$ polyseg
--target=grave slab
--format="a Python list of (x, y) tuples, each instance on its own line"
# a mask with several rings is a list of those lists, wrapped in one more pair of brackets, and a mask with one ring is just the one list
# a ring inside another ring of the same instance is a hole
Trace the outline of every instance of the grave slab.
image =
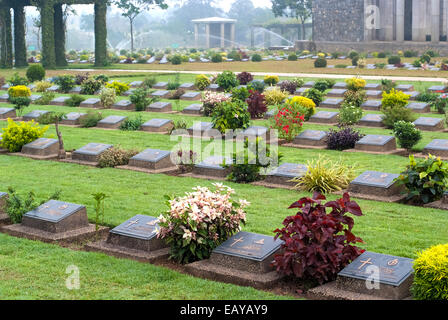
[(310, 88), (314, 87), (315, 83), (315, 81), (310, 81), (306, 82), (303, 86), (303, 88)]
[(124, 116), (120, 116), (112, 115), (105, 118), (98, 122), (97, 126), (98, 128), (113, 129), (118, 129), (123, 122), (128, 118)]
[(418, 113), (430, 113), (431, 111), (430, 104), (422, 102), (411, 102), (405, 107), (412, 110), (413, 112)]
[(232, 159), (229, 157), (216, 156), (212, 156), (195, 165), (193, 171), (193, 175), (212, 179), (225, 179), (230, 173), (231, 168), (224, 168), (222, 165), (224, 164), (229, 165), (232, 163)]
[(168, 85), (168, 83), (166, 82), (159, 82), (152, 86), (153, 89), (167, 89)]
[(147, 107), (146, 110), (148, 112), (154, 112), (165, 113), (172, 112), (172, 104), (168, 102), (155, 102)]
[[(410, 291), (413, 281), (413, 259), (381, 254), (366, 251), (345, 268), (338, 274), (337, 280), (320, 287), (315, 288), (311, 290), (312, 296), (330, 299), (356, 300), (356, 295), (362, 299), (373, 300), (379, 299), (388, 300), (401, 300), (408, 299), (412, 296)], [(378, 275), (378, 287), (368, 288), (366, 282), (372, 283), (372, 270)]]
[(382, 104), (383, 103), (379, 100), (368, 100), (362, 104), (361, 107), (362, 109), (367, 110), (376, 111), (380, 111)]
[(147, 149), (142, 152), (136, 155), (130, 159), (129, 164), (125, 167), (128, 169), (143, 169), (139, 171), (151, 173), (159, 173), (176, 170), (176, 166), (172, 163), (171, 158), (171, 152), (167, 151), (155, 149)]
[(82, 90), (83, 89), (79, 86), (77, 86), (75, 87), (71, 89), (70, 89), (68, 93), (71, 94), (81, 94)]
[(21, 223), (5, 227), (1, 230), (13, 236), (22, 237), (33, 240), (37, 240), (47, 242), (55, 242), (62, 243), (79, 242), (87, 240), (97, 235), (101, 236), (108, 230), (102, 226), (97, 234), (95, 229), (95, 225), (89, 224), (87, 216), (87, 212), (85, 206), (55, 200), (51, 200), (35, 209), (25, 214)]
[(8, 103), (9, 101), (9, 96), (8, 94), (4, 94), (0, 96), (0, 103)]
[(428, 155), (430, 154), (435, 156), (444, 158), (448, 158), (448, 140), (442, 139), (435, 139), (431, 142), (424, 148), (423, 153), (424, 155)]
[(179, 88), (185, 90), (195, 90), (196, 88), (194, 83), (184, 83), (182, 84), (181, 84)]
[(326, 98), (319, 106), (319, 107), (326, 108), (339, 108), (344, 100), (340, 98)]
[(310, 117), (309, 122), (312, 123), (332, 124), (336, 124), (338, 121), (339, 112), (320, 111)]
[(85, 146), (77, 150), (72, 153), (72, 160), (76, 161), (85, 162), (91, 163), (94, 164), (98, 163), (99, 158), (101, 154), (105, 152), (107, 150), (113, 147), (113, 146), (108, 144), (94, 143), (90, 143)]
[(0, 192), (0, 227), (6, 225), (10, 224), (10, 220), (8, 215), (6, 213), (6, 202), (9, 197), (9, 195), (5, 192)]
[(220, 86), (217, 84), (210, 84), (210, 85), (206, 87), (205, 91), (209, 91), (216, 92), (221, 90)]
[(41, 138), (27, 144), (22, 147), (22, 154), (29, 156), (32, 158), (41, 159), (50, 159), (58, 157), (59, 149), (59, 144), (57, 139)]
[(442, 85), (437, 85), (433, 86), (430, 86), (432, 87), (428, 88), (429, 91), (439, 93), (444, 93), (446, 90), (446, 86)]
[(136, 89), (130, 89), (122, 93), (122, 96), (129, 96), (133, 94), (135, 90)]
[(279, 252), (283, 243), (281, 240), (276, 240), (272, 237), (253, 233), (243, 232), (239, 232), (214, 250), (211, 255), (210, 259), (193, 263), (186, 266), (187, 270), (194, 275), (214, 280), (229, 282), (240, 285), (249, 286), (261, 289), (272, 287), (283, 277), (273, 269), (271, 265), (275, 254)]
[(410, 84), (400, 84), (402, 85), (397, 85), (395, 89), (398, 91), (412, 91), (414, 90), (414, 86)]
[(358, 125), (362, 126), (373, 127), (385, 127), (383, 123), (383, 115), (379, 114), (368, 114), (364, 116), (363, 116), (358, 124)]
[(142, 130), (148, 132), (152, 132), (159, 133), (163, 132), (164, 133), (168, 132), (174, 127), (173, 122), (172, 120), (168, 119), (151, 119), (143, 124), (142, 126)]
[(303, 88), (298, 88), (294, 93), (294, 95), (299, 96), (303, 96), (303, 95), (306, 91), (310, 89), (311, 88), (307, 88), (301, 87)]
[(152, 93), (151, 94), (152, 97), (160, 98), (161, 99), (165, 99), (169, 98), (170, 94), (170, 91), (166, 90), (158, 90)]
[(134, 81), (132, 82), (128, 85), (132, 88), (137, 88), (142, 87), (143, 83), (143, 81)]
[(365, 87), (363, 88), (366, 90), (380, 90), (382, 89), (382, 85), (379, 83), (367, 83)]
[(100, 108), (102, 107), (101, 100), (97, 98), (91, 98), (87, 99), (82, 102), (81, 101), (80, 107), (87, 108)]
[(50, 87), (45, 91), (50, 92), (52, 92), (57, 93), (59, 91), (60, 87), (58, 85), (54, 85)]
[(351, 182), (349, 186), (349, 192), (355, 197), (359, 198), (377, 200), (391, 202), (397, 202), (405, 197), (400, 193), (404, 190), (404, 186), (400, 185), (394, 180), (400, 176), (397, 174), (393, 174), (374, 171), (366, 171)]
[(383, 92), (380, 90), (367, 90), (366, 93), (367, 98), (378, 99), (382, 98), (382, 96)]
[(299, 146), (304, 146), (320, 148), (325, 148), (327, 145), (327, 132), (323, 131), (311, 130), (305, 130), (295, 138), (293, 144)]
[(70, 99), (70, 97), (62, 96), (61, 97), (57, 97), (51, 101), (50, 100), (50, 105), (63, 106), (65, 106), (66, 101)]
[(417, 98), (420, 94), (420, 92), (416, 91), (407, 91), (403, 92), (403, 93), (409, 96), (409, 100), (416, 100)]
[(42, 96), (37, 94), (32, 95), (30, 96), (31, 102), (32, 104), (37, 103), (35, 102), (42, 98)]
[(202, 108), (203, 108), (202, 104), (193, 104), (189, 106), (188, 106), (182, 110), (183, 115), (184, 114), (193, 115), (202, 115)]
[(112, 107), (112, 109), (123, 110), (129, 111), (133, 111), (135, 110), (135, 106), (131, 101), (127, 100), (123, 100), (116, 102)]
[(60, 122), (61, 125), (73, 125), (75, 126), (80, 124), (80, 120), (84, 117), (87, 116), (87, 113), (70, 112), (71, 113), (66, 114), (65, 118), (62, 120)]
[(194, 122), (193, 126), (187, 129), (190, 136), (199, 137), (207, 137), (211, 135), (215, 135), (217, 132), (217, 130), (213, 129), (213, 123), (211, 122)]
[(420, 117), (415, 121), (414, 122), (415, 125), (418, 129), (426, 131), (439, 131), (444, 129), (444, 123), (443, 119), (439, 118)]
[(250, 126), (240, 134), (237, 135), (237, 139), (242, 140), (246, 138), (261, 138), (267, 142), (270, 138), (270, 131), (267, 127), (259, 126)]
[(32, 120), (37, 121), (41, 116), (46, 114), (50, 112), (49, 111), (39, 110), (34, 110), (30, 112), (22, 117), (23, 121), (30, 121)]
[(153, 217), (142, 215), (137, 215), (110, 231), (107, 240), (88, 244), (85, 248), (89, 251), (102, 252), (115, 257), (131, 259), (143, 262), (154, 263), (158, 261), (165, 260), (169, 257), (169, 250), (165, 242), (157, 238), (158, 223), (158, 219)]
[(16, 112), (17, 111), (13, 108), (0, 108), (0, 119), (16, 118), (17, 117)]
[(307, 166), (302, 164), (287, 163), (283, 163), (278, 167), (274, 169), (267, 174), (265, 179), (262, 183), (268, 186), (278, 186), (290, 188), (295, 186), (297, 183), (290, 180), (301, 177), (307, 172)]
[(191, 92), (187, 92), (180, 97), (180, 100), (191, 101), (200, 101), (202, 98), (202, 94), (199, 92), (189, 91)]
[(347, 83), (345, 82), (337, 82), (333, 87), (333, 89), (347, 89)]
[(327, 97), (344, 97), (344, 94), (348, 91), (345, 89), (334, 89), (330, 90), (327, 94)]
[(389, 153), (397, 150), (395, 137), (391, 136), (379, 135), (367, 135), (359, 140), (355, 145), (355, 150), (370, 152)]

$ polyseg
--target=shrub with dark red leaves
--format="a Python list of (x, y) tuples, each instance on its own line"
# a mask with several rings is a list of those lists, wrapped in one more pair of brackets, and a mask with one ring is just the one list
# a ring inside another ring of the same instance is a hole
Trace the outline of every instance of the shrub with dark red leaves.
[(357, 130), (355, 130), (351, 127), (342, 127), (338, 130), (330, 129), (328, 134), (327, 145), (328, 149), (334, 150), (338, 150), (340, 151), (348, 149), (354, 149), (356, 142), (363, 138), (365, 136)]
[(259, 118), (263, 117), (264, 115), (267, 111), (267, 106), (265, 100), (265, 96), (261, 93), (257, 91), (253, 90), (249, 90), (250, 95), (248, 99), (246, 99), (246, 103), (248, 104), (248, 111), (250, 114), (252, 119)]
[(290, 81), (286, 80), (281, 83), (280, 88), (282, 91), (286, 91), (290, 93), (290, 94), (294, 94), (297, 88), (297, 83), (293, 81)]
[(242, 85), (246, 85), (254, 79), (253, 75), (250, 73), (246, 72), (242, 72), (237, 75), (237, 79), (238, 79), (240, 84)]
[[(287, 217), (283, 222), (284, 228), (275, 230), (276, 237), (284, 241), (282, 247), (281, 254), (275, 255), (273, 264), (278, 272), (288, 276), (292, 275), (303, 280), (312, 280), (320, 284), (334, 280), (339, 272), (365, 251), (353, 245), (364, 241), (352, 233), (354, 221), (347, 213), (362, 217), (362, 211), (358, 204), (350, 199), (349, 193), (345, 193), (341, 199), (322, 204), (322, 200), (326, 200), (325, 196), (315, 192), (313, 198), (303, 198), (291, 205), (288, 209), (299, 209), (298, 213), (294, 216)], [(331, 210), (328, 214), (327, 209)]]
[(89, 78), (89, 73), (84, 73), (86, 74), (77, 74), (75, 77), (75, 81), (76, 85), (80, 85), (86, 80)]

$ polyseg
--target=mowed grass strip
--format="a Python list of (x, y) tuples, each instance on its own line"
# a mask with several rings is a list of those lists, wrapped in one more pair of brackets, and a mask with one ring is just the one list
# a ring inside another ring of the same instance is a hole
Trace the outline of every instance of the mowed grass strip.
[[(0, 300), (18, 300), (22, 299), (31, 300), (94, 300), (196, 300), (263, 300), (292, 299), (288, 297), (283, 297), (250, 288), (209, 281), (185, 275), (169, 269), (135, 261), (110, 257), (103, 254), (75, 251), (57, 246), (12, 237), (0, 233)], [(68, 266), (76, 266), (79, 270), (80, 290), (69, 290), (66, 286), (66, 279), (73, 273), (66, 273)]]
[[(1, 155), (0, 160), (0, 191), (12, 186), (22, 193), (34, 190), (40, 200), (47, 197), (57, 189), (61, 190), (63, 201), (87, 205), (89, 219), (94, 222), (94, 215), (92, 193), (102, 192), (107, 193), (105, 223), (109, 226), (116, 226), (137, 214), (157, 216), (166, 209), (164, 195), (182, 195), (196, 186), (211, 186), (212, 181), (198, 179), (149, 174), (115, 169), (102, 169), (65, 163), (33, 160), (20, 157)], [(364, 216), (355, 218), (355, 234), (363, 238), (365, 242), (362, 247), (371, 251), (414, 258), (418, 250), (422, 250), (436, 244), (447, 243), (448, 235), (446, 228), (448, 221), (447, 211), (396, 204), (359, 200)], [(282, 222), (286, 216), (295, 214), (295, 210), (287, 210), (290, 204), (302, 197), (311, 194), (289, 190), (268, 188), (225, 182), (236, 190), (235, 198), (248, 199), (252, 204), (248, 209), (246, 231), (272, 235), (275, 229), (282, 226)], [(337, 199), (336, 195), (328, 199)]]

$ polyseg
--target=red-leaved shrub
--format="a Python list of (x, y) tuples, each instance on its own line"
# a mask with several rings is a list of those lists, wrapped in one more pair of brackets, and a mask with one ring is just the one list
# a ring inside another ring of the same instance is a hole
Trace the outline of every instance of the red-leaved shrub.
[(246, 72), (242, 72), (237, 75), (237, 79), (238, 79), (240, 84), (242, 85), (246, 85), (254, 79), (253, 75), (250, 73)]
[[(346, 216), (346, 212), (358, 216), (362, 216), (362, 211), (358, 204), (350, 199), (349, 193), (345, 193), (341, 199), (324, 204), (320, 203), (327, 198), (319, 193), (314, 193), (313, 198), (303, 198), (291, 205), (288, 209), (299, 209), (298, 213), (294, 216), (287, 217), (283, 222), (284, 228), (275, 230), (276, 237), (284, 241), (281, 253), (275, 256), (274, 265), (278, 272), (288, 275), (293, 275), (301, 279), (314, 280), (321, 284), (327, 281), (332, 281), (341, 270), (365, 251), (353, 245), (364, 242), (352, 233), (354, 222), (353, 218)], [(327, 213), (327, 208), (331, 209), (331, 213)]]
[(252, 119), (259, 118), (263, 117), (263, 116), (267, 111), (267, 104), (266, 106), (265, 96), (261, 93), (257, 91), (253, 90), (249, 90), (250, 95), (248, 99), (246, 99), (246, 103), (248, 104), (248, 111), (250, 114)]

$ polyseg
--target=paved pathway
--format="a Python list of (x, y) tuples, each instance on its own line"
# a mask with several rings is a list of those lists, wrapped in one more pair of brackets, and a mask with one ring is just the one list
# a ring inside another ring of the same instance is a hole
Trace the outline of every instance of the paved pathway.
[[(339, 74), (324, 74), (302, 73), (276, 73), (270, 72), (266, 73), (262, 72), (251, 72), (252, 75), (259, 76), (272, 75), (276, 75), (280, 77), (289, 77), (312, 78), (324, 78), (341, 79), (345, 79), (358, 76), (359, 75)], [(414, 81), (431, 82), (441, 82), (448, 81), (446, 78), (413, 77), (393, 76), (376, 76), (360, 75), (363, 79), (368, 80), (377, 80), (388, 79), (396, 81), (409, 81), (416, 82)], [(165, 70), (136, 70), (114, 69), (105, 69), (106, 71), (113, 72), (140, 73), (169, 73), (176, 74), (174, 73), (189, 74), (201, 74), (205, 73), (210, 74), (217, 74), (222, 72), (220, 71), (187, 71)], [(66, 71), (92, 72), (102, 70), (104, 69), (66, 69)]]

